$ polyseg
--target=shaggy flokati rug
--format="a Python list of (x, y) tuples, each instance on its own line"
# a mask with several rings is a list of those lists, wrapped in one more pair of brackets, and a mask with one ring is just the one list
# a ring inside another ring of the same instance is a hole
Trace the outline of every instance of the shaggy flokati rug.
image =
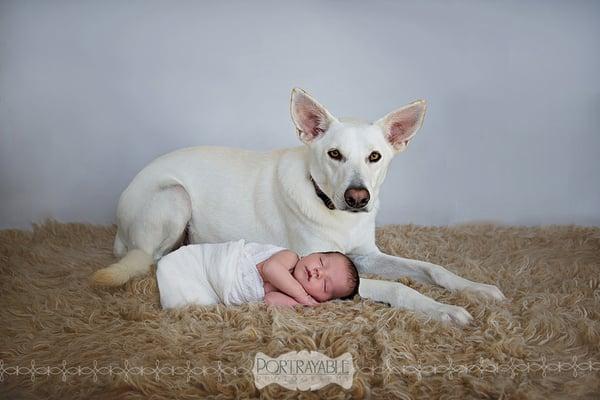
[[(404, 279), (400, 280), (439, 301), (464, 306), (474, 317), (475, 323), (465, 329), (428, 320), (425, 316), (365, 300), (339, 301), (313, 308), (283, 309), (256, 304), (233, 307), (190, 307), (177, 311), (161, 312), (154, 274), (131, 282), (122, 288), (106, 289), (89, 286), (90, 273), (115, 261), (111, 251), (115, 228), (77, 224), (62, 224), (50, 221), (29, 231), (9, 230), (0, 231), (0, 398), (106, 398), (151, 399), (246, 398), (437, 398), (454, 399), (477, 398), (504, 399), (599, 398), (600, 390), (600, 229), (571, 226), (509, 227), (487, 224), (446, 227), (386, 226), (377, 229), (377, 244), (384, 252), (435, 262), (471, 280), (498, 285), (508, 298), (508, 303), (497, 303)], [(314, 392), (291, 391), (272, 383), (259, 391), (255, 386), (251, 369), (257, 350), (274, 357), (292, 350), (317, 350), (333, 358), (351, 352), (356, 373), (350, 390), (332, 384)]]

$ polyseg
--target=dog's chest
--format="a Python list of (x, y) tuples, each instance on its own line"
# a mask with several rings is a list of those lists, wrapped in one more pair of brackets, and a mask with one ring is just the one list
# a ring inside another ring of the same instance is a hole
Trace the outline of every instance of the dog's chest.
[(289, 247), (295, 249), (298, 253), (307, 254), (322, 251), (334, 251), (349, 252), (356, 248), (374, 240), (374, 224), (367, 218), (358, 218), (343, 224), (323, 224), (319, 225), (305, 224), (297, 224), (294, 229), (288, 231)]

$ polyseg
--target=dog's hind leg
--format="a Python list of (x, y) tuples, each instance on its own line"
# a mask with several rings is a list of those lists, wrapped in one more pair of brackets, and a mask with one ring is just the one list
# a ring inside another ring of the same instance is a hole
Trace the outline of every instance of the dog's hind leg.
[(114, 254), (119, 257), (123, 257), (126, 255), (127, 251), (125, 244), (122, 239), (121, 239), (119, 234), (118, 233), (115, 237), (113, 248), (113, 254)]
[[(129, 212), (122, 212), (123, 220), (119, 221), (119, 230), (115, 239), (114, 251), (116, 256), (125, 255), (118, 262), (95, 272), (92, 277), (92, 283), (99, 285), (112, 286), (122, 285), (132, 278), (148, 273), (152, 264), (166, 253), (173, 249), (184, 237), (187, 224), (191, 217), (191, 204), (189, 196), (183, 187), (177, 185), (162, 189), (148, 197), (144, 202), (134, 202), (126, 196), (119, 202), (119, 208), (125, 207)], [(136, 209), (135, 203), (139, 204)]]

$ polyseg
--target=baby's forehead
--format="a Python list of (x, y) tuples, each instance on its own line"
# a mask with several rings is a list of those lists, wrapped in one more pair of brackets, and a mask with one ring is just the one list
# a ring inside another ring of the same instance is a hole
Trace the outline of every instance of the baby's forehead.
[(344, 264), (345, 266), (345, 258), (346, 258), (343, 254), (337, 253), (318, 253), (320, 254), (330, 262), (332, 262), (332, 261), (336, 264)]
[(307, 256), (317, 256), (327, 260), (331, 262), (333, 260), (336, 264), (340, 264), (345, 263), (346, 256), (344, 254), (336, 252), (326, 252), (322, 251), (320, 252), (315, 252), (307, 254)]

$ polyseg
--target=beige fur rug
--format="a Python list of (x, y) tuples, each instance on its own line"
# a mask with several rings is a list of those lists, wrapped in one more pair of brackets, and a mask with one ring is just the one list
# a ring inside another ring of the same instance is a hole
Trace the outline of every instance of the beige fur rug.
[[(333, 302), (313, 309), (283, 310), (256, 304), (237, 307), (191, 307), (177, 311), (160, 311), (155, 276), (140, 278), (119, 289), (92, 288), (87, 281), (92, 272), (115, 261), (111, 251), (115, 228), (80, 224), (62, 224), (50, 221), (29, 231), (0, 230), (0, 398), (129, 398), (133, 399), (202, 398), (394, 398), (497, 399), (600, 398), (600, 229), (571, 226), (509, 227), (488, 224), (447, 227), (385, 226), (377, 229), (377, 245), (385, 252), (438, 263), (469, 279), (498, 285), (510, 301), (496, 304), (465, 293), (452, 293), (444, 289), (401, 279), (406, 284), (442, 302), (464, 306), (475, 317), (475, 323), (465, 329), (428, 320), (422, 315), (357, 298), (348, 302)], [(333, 358), (350, 351), (357, 371), (350, 391), (333, 384), (312, 392), (291, 391), (274, 384), (257, 390), (250, 371), (257, 350), (274, 357), (290, 350), (318, 350)]]

